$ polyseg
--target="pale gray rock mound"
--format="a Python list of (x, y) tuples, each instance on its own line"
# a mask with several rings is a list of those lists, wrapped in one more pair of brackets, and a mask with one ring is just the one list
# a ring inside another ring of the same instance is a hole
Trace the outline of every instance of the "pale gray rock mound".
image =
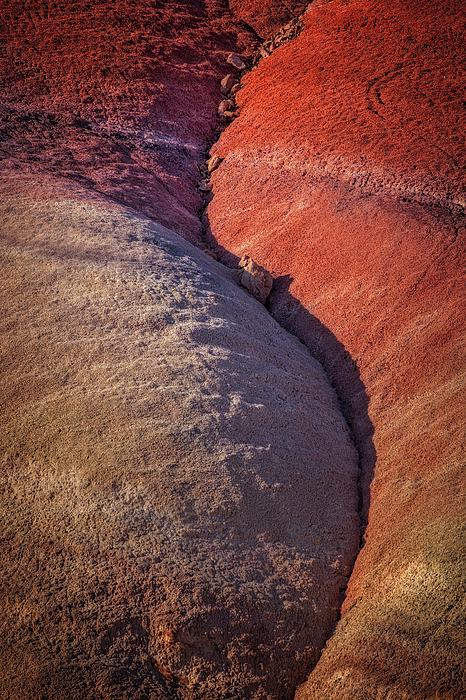
[(305, 679), (333, 627), (358, 545), (357, 488), (358, 460), (335, 397), (320, 366), (298, 341), (277, 325), (262, 306), (239, 290), (230, 271), (163, 227), (116, 204), (64, 190), (52, 192), (52, 184), (29, 182), (23, 187), (2, 185), (1, 280), (2, 423), (0, 488), (2, 523), (0, 657), (3, 698), (72, 700), (222, 699), (266, 700), (291, 698), (297, 685)]
[(262, 266), (257, 263), (248, 256), (244, 255), (239, 262), (239, 273), (238, 278), (239, 284), (249, 291), (257, 300), (264, 304), (273, 286), (273, 279), (271, 274)]

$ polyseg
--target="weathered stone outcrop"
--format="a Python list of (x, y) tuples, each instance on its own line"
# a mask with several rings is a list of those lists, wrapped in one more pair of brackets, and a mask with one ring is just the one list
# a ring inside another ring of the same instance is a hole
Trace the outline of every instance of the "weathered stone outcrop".
[(465, 150), (466, 114), (462, 97), (466, 51), (464, 7), (444, 0), (429, 3), (332, 0), (313, 4), (300, 37), (274, 52), (243, 80), (245, 87), (236, 95), (242, 114), (225, 132), (213, 150), (223, 161), (212, 177), (214, 197), (208, 208), (208, 221), (224, 262), (247, 253), (273, 273), (276, 282), (269, 302), (274, 316), (301, 338), (322, 362), (337, 389), (360, 450), (362, 462), (362, 516), (369, 519), (363, 546), (350, 581), (342, 618), (313, 674), (297, 698), (466, 698), (465, 678), (464, 580), (466, 489), (464, 466), (466, 335), (464, 308), (466, 300), (465, 247)]

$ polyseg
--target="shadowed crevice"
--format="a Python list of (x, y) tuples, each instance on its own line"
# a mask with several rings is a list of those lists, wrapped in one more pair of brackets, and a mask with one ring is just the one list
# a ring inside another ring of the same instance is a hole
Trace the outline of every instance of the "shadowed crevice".
[[(359, 512), (361, 533), (360, 546), (364, 545), (364, 536), (367, 525), (370, 502), (370, 486), (373, 478), (376, 460), (376, 452), (373, 441), (374, 428), (369, 415), (369, 398), (357, 364), (345, 347), (327, 327), (304, 307), (299, 300), (290, 293), (289, 289), (293, 281), (291, 275), (283, 275), (274, 279), (273, 287), (265, 305), (273, 318), (286, 330), (299, 339), (322, 366), (337, 396), (342, 414), (346, 421), (359, 456)], [(222, 263), (232, 268), (236, 268), (240, 258), (218, 244), (208, 224), (208, 215), (203, 218), (207, 225), (207, 241), (214, 250)]]
[(294, 335), (308, 348), (310, 352), (321, 364), (338, 398), (341, 411), (350, 429), (354, 443), (359, 455), (359, 513), (361, 524), (361, 547), (368, 519), (370, 500), (370, 485), (373, 478), (376, 460), (376, 453), (373, 441), (374, 428), (368, 413), (369, 399), (357, 364), (345, 347), (336, 337), (317, 317), (312, 314), (288, 291), (293, 280), (288, 274), (275, 279), (273, 288), (267, 303), (270, 313), (283, 328)]

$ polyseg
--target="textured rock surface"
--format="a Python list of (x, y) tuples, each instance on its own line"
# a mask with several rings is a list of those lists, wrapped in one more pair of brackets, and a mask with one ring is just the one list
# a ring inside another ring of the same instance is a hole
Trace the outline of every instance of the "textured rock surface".
[[(465, 588), (464, 580), (466, 488), (464, 466), (466, 345), (464, 311), (466, 297), (464, 204), (466, 111), (463, 96), (465, 56), (465, 13), (462, 4), (440, 0), (423, 5), (415, 2), (336, 1), (316, 4), (306, 16), (305, 32), (258, 65), (236, 97), (242, 112), (213, 149), (223, 160), (212, 176), (214, 197), (207, 211), (211, 228), (220, 245), (240, 258), (245, 252), (274, 273), (275, 283), (270, 302), (273, 315), (305, 341), (322, 361), (337, 388), (360, 449), (364, 471), (363, 510), (369, 519), (365, 544), (357, 560), (343, 608), (343, 617), (300, 698), (465, 698)], [(235, 261), (225, 252), (222, 259)]]
[(0, 640), (1, 698), (227, 698), (289, 698), (315, 661), (334, 624), (358, 546), (357, 486), (358, 460), (335, 396), (321, 368), (298, 341), (283, 330), (258, 302), (237, 286), (232, 272), (166, 229), (126, 209), (50, 183), (28, 181), (27, 191), (16, 184), (2, 187), (1, 374), (2, 619)]
[(259, 301), (264, 304), (273, 286), (273, 280), (272, 276), (269, 272), (246, 255), (244, 255), (239, 262), (239, 275), (238, 273), (239, 284), (245, 288)]
[(216, 127), (215, 112), (218, 101), (218, 83), (228, 70), (227, 53), (249, 54), (257, 40), (241, 21), (235, 21), (223, 0), (170, 0), (166, 2), (107, 0), (92, 3), (36, 0), (25, 5), (21, 0), (3, 2), (0, 38), (2, 43), (0, 128), (2, 132), (0, 151), (4, 168), (39, 174), (48, 173), (105, 194), (111, 200), (129, 205), (196, 242), (201, 231), (197, 215), (203, 203), (194, 190), (199, 174), (196, 164), (203, 161), (205, 147), (210, 144)]
[(271, 0), (230, 0), (229, 5), (232, 11), (235, 15), (243, 20), (255, 30), (261, 37), (265, 38), (275, 33), (284, 24), (304, 11), (309, 4), (306, 0)]
[[(305, 8), (302, 2), (235, 0), (71, 3), (3, 2), (1, 38), (1, 392), (0, 696), (6, 700), (290, 699), (331, 640), (296, 699), (465, 699), (465, 610), (464, 341), (465, 17), (460, 2), (437, 0), (428, 3), (331, 0), (313, 2), (304, 34), (282, 47), (278, 26)], [(276, 281), (268, 304), (279, 322), (295, 332), (321, 361), (340, 397), (338, 403), (318, 363), (271, 319), (265, 309), (235, 284), (235, 275), (173, 233), (206, 247), (198, 215), (211, 196), (207, 222), (225, 249), (217, 252), (234, 266), (245, 253), (273, 272)], [(242, 115), (227, 130), (212, 155), (218, 167), (208, 170), (204, 152), (218, 127), (217, 112), (230, 51), (248, 61), (259, 44), (250, 27), (269, 40), (261, 47), (267, 56), (237, 93)], [(334, 626), (359, 542), (358, 508), (369, 524), (334, 635)], [(340, 407), (350, 424), (363, 471), (357, 494), (358, 462)]]

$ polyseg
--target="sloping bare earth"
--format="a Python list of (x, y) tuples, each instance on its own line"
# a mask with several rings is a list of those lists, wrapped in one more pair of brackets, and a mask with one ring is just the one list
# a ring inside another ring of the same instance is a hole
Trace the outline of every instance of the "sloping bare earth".
[[(465, 459), (466, 278), (465, 205), (466, 110), (463, 97), (466, 17), (463, 4), (439, 0), (430, 4), (336, 0), (311, 6), (302, 35), (261, 62), (237, 97), (242, 113), (213, 149), (224, 160), (213, 176), (214, 196), (207, 213), (212, 234), (222, 247), (240, 257), (246, 252), (273, 272), (276, 282), (270, 305), (273, 315), (303, 340), (323, 364), (336, 387), (357, 440), (363, 463), (363, 515), (369, 519), (365, 542), (351, 578), (342, 620), (299, 698), (465, 698), (465, 526), (466, 504)], [(355, 366), (361, 375), (351, 379)]]
[[(371, 0), (316, 0), (306, 16), (304, 31), (247, 75), (236, 98), (242, 112), (213, 148), (223, 161), (212, 174), (213, 197), (201, 223), (204, 204), (196, 189), (206, 152), (216, 135), (220, 79), (232, 70), (226, 60), (231, 50), (247, 61), (260, 42), (304, 7), (293, 0), (188, 0), (57, 2), (12, 0), (0, 7), (1, 75), (0, 126), (0, 569), (0, 697), (9, 700), (462, 700), (466, 699), (465, 599), (465, 224), (465, 11), (453, 0), (375, 2)], [(275, 284), (266, 309), (237, 284), (231, 266), (245, 253), (272, 272)], [(217, 249), (221, 263), (202, 252), (206, 242)]]
[(358, 546), (357, 484), (358, 458), (335, 396), (319, 364), (269, 316), (264, 307), (236, 285), (229, 270), (166, 229), (129, 210), (91, 197), (85, 191), (66, 192), (50, 183), (28, 181), (28, 190), (2, 193), (2, 476), (2, 697), (24, 698), (47, 697), (72, 698), (221, 697), (266, 698), (289, 697), (314, 662), (334, 623)]

